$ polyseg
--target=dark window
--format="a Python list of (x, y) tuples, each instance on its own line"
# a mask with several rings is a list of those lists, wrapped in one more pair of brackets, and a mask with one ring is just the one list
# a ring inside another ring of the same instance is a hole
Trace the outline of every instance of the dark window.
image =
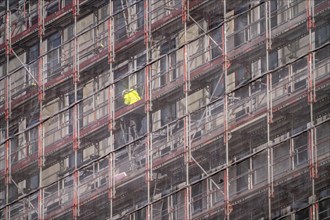
[(48, 72), (47, 73), (48, 77), (56, 76), (56, 75), (60, 70), (60, 65), (61, 48), (59, 47), (61, 43), (61, 36), (59, 32), (57, 32), (49, 37), (47, 43), (47, 47), (49, 52), (50, 51), (47, 56), (47, 67)]
[(167, 199), (166, 198), (162, 201), (161, 206), (161, 211), (160, 209), (161, 216), (161, 220), (167, 220), (168, 218), (168, 214), (167, 214), (169, 211)]
[(11, 162), (13, 163), (17, 162), (19, 160), (18, 145), (19, 141), (18, 143), (18, 136), (14, 136), (14, 138), (13, 136), (10, 143), (11, 145), (10, 144), (11, 148), (11, 153), (12, 151)]
[(161, 86), (165, 85), (169, 82), (176, 79), (177, 75), (176, 52), (174, 52), (168, 53), (176, 48), (176, 39), (169, 39), (167, 42), (162, 44), (160, 50), (160, 55), (168, 54), (167, 56), (162, 58), (160, 61), (160, 84)]
[(141, 1), (137, 3), (136, 6), (137, 22), (137, 29), (139, 29), (143, 27), (144, 25), (144, 5), (143, 1)]
[(136, 86), (137, 88), (136, 89), (141, 98), (143, 98), (144, 92), (144, 78), (145, 74), (144, 70), (142, 70), (136, 73), (136, 75), (137, 80), (136, 81), (137, 85)]
[[(239, 16), (234, 20), (234, 24), (235, 32), (234, 41), (235, 47), (240, 45), (244, 43), (247, 39), (247, 37), (245, 29), (248, 24), (248, 22), (247, 13), (243, 13), (243, 14)], [(240, 10), (235, 12), (235, 14), (238, 14), (245, 10), (245, 8), (243, 8)]]
[(319, 50), (317, 50), (315, 54), (315, 58), (316, 64), (318, 64), (324, 60), (328, 59), (330, 56), (330, 46), (327, 46)]
[(177, 113), (176, 104), (175, 102), (173, 103), (168, 103), (161, 111), (161, 126), (165, 125), (171, 122), (177, 118)]
[[(74, 36), (74, 25), (70, 25), (67, 30), (68, 32), (67, 40), (68, 39), (72, 39)], [(71, 44), (70, 45), (71, 47)]]
[(38, 23), (38, 15), (39, 14), (35, 13), (31, 15), (30, 18), (30, 26), (32, 26)]
[(39, 185), (39, 177), (40, 176), (36, 175), (32, 177), (31, 177), (29, 182), (29, 186), (28, 186), (32, 191), (32, 189), (36, 189)]
[(145, 219), (146, 217), (146, 208), (144, 208), (142, 209), (137, 211), (135, 215), (136, 219)]
[(238, 164), (237, 165), (237, 192), (239, 192), (244, 190), (248, 188), (248, 176), (249, 164), (249, 160), (246, 160)]
[(0, 138), (1, 142), (5, 139), (6, 135), (6, 124), (5, 120), (1, 120), (0, 123)]
[(263, 77), (262, 79), (254, 81), (253, 83), (252, 81), (251, 88), (251, 93), (253, 94), (261, 91), (266, 89), (266, 77)]
[[(70, 169), (74, 168), (75, 164), (75, 155), (73, 152), (71, 155), (70, 153), (69, 160), (69, 167)], [(83, 151), (78, 151), (77, 154), (77, 166), (79, 166), (83, 161)]]
[(292, 7), (291, 11), (292, 15), (291, 18), (293, 18), (297, 16), (299, 12), (299, 3), (303, 1), (301, 0), (293, 0), (291, 4), (292, 4), (291, 8)]
[(59, 46), (61, 43), (61, 36), (59, 32), (58, 32), (54, 34), (49, 37), (48, 42), (48, 50), (50, 50), (54, 48)]
[(55, 1), (51, 3), (46, 7), (46, 16), (48, 16), (58, 11), (59, 9), (59, 5), (58, 1)]
[[(29, 64), (29, 68), (30, 72), (37, 81), (38, 73), (38, 60), (37, 60), (39, 56), (39, 44), (36, 44), (34, 45), (28, 49), (27, 58), (27, 63)], [(26, 73), (27, 80), (30, 86), (33, 82), (35, 84), (34, 80), (30, 74), (28, 73)]]
[[(126, 26), (127, 20), (126, 20), (128, 15), (127, 12), (127, 10), (124, 10), (114, 16), (114, 17), (115, 37), (117, 41), (119, 41), (124, 38), (125, 38), (127, 33), (126, 31), (127, 27)], [(126, 6), (125, 1), (120, 1), (114, 1), (114, 11), (117, 12), (124, 8)], [(122, 6), (122, 2), (125, 4), (123, 5)]]
[(307, 58), (302, 58), (304, 59), (301, 59), (297, 61), (292, 64), (293, 68), (293, 72), (294, 74), (301, 71), (303, 69), (307, 67)]
[(252, 62), (251, 63), (250, 67), (250, 71), (252, 75), (253, 78), (257, 77), (264, 74), (266, 71), (266, 57), (264, 56), (262, 57), (259, 58), (259, 59)]
[(319, 203), (319, 219), (328, 219), (330, 216), (330, 199), (326, 199), (328, 200), (324, 200)]
[(168, 80), (167, 78), (168, 78), (167, 70), (168, 70), (167, 66), (168, 60), (167, 62), (168, 57), (167, 56), (162, 58), (161, 57), (160, 64), (160, 70), (159, 74), (160, 80), (160, 86), (162, 86), (166, 85), (166, 84)]
[[(39, 107), (37, 107), (33, 109), (32, 113), (29, 114), (26, 120), (27, 120), (27, 125), (26, 123), (27, 128), (30, 128), (25, 135), (26, 135), (26, 140), (28, 144), (28, 153), (31, 154), (38, 151), (38, 126), (31, 128), (33, 126), (39, 121)], [(38, 106), (40, 105), (35, 105)]]
[(303, 134), (298, 136), (298, 137), (294, 139), (294, 145), (295, 151), (294, 149), (295, 154), (294, 161), (296, 166), (298, 166), (307, 162), (308, 158), (307, 140), (307, 133), (303, 133)]
[(284, 79), (288, 77), (288, 69), (287, 67), (282, 69), (281, 69), (277, 71), (272, 74), (272, 84), (274, 85), (278, 83)]
[(274, 153), (273, 164), (274, 176), (277, 176), (281, 174), (290, 170), (291, 168), (290, 149), (289, 143), (288, 142), (284, 142), (284, 143), (277, 146), (273, 148), (273, 155)]
[(10, 142), (11, 150), (12, 155), (11, 158), (12, 163), (17, 162), (19, 158), (18, 157), (18, 151), (17, 153), (18, 147), (18, 138), (17, 134), (15, 137), (15, 135), (18, 131), (18, 126), (16, 123), (14, 126), (10, 127), (9, 133), (9, 137), (12, 137)]
[(237, 69), (236, 74), (236, 78), (235, 76), (236, 82), (236, 86), (238, 86), (246, 84), (251, 78), (251, 74), (249, 70), (243, 66), (239, 66), (241, 67)]
[(247, 85), (243, 87), (242, 87), (235, 92), (235, 97), (239, 97), (241, 99), (247, 98), (249, 95), (249, 86)]
[(212, 100), (211, 101), (220, 97), (224, 94), (224, 77), (219, 76), (221, 77), (220, 81), (219, 78), (214, 79), (210, 84), (210, 96), (212, 96)]
[(193, 206), (193, 214), (197, 213), (201, 211), (202, 211), (203, 207), (203, 202), (202, 197), (203, 199), (202, 188), (202, 183), (200, 183), (193, 185), (192, 188)]
[(271, 26), (273, 29), (273, 27), (277, 26), (277, 2), (276, 0), (272, 1), (270, 1), (271, 5)]
[(303, 209), (299, 211), (295, 214), (295, 219), (304, 220), (308, 220), (309, 218), (309, 210), (310, 209), (307, 208)]
[(139, 55), (141, 56), (137, 57), (136, 61), (136, 65), (135, 69), (138, 70), (136, 69), (140, 69), (144, 67), (146, 63), (146, 54), (142, 54), (144, 55)]
[(275, 51), (274, 51), (270, 53), (269, 54), (269, 70), (272, 70), (276, 68), (277, 66), (278, 68), (278, 53), (276, 49)]
[(65, 0), (64, 3), (64, 5), (72, 4), (72, 0)]
[(32, 46), (29, 49), (27, 59), (28, 63), (33, 61), (37, 59), (39, 55), (39, 44), (36, 44)]
[(258, 7), (260, 7), (260, 17), (258, 23), (261, 23), (257, 25), (260, 25), (260, 32), (258, 33), (264, 33), (266, 28), (265, 22), (266, 10), (265, 11), (266, 4), (264, 4)]
[[(220, 27), (210, 32), (210, 37), (214, 40), (210, 40), (211, 49), (211, 53), (212, 59), (216, 58), (216, 57), (220, 56), (222, 51), (220, 49), (214, 42), (215, 41), (220, 47), (221, 45), (221, 37), (222, 33), (221, 28), (223, 27)], [(211, 30), (216, 27), (221, 23), (220, 17), (218, 16), (214, 17), (216, 18), (210, 18), (210, 21), (209, 30)]]
[(28, 150), (29, 155), (30, 155), (38, 151), (38, 127), (33, 127), (35, 128), (30, 129), (27, 136)]
[(102, 7), (100, 11), (100, 18), (99, 16), (100, 20), (106, 19), (105, 18), (107, 17), (108, 13), (107, 11), (108, 5), (107, 5), (103, 7)]
[[(81, 100), (83, 97), (83, 93), (82, 89), (79, 89), (77, 92), (77, 101)], [(73, 104), (75, 101), (75, 94), (73, 93), (69, 95), (69, 105)]]
[[(128, 64), (125, 65), (114, 70), (114, 80), (117, 80), (124, 77), (128, 72)], [(126, 86), (125, 90), (127, 88)]]
[(314, 4), (315, 6), (321, 3), (327, 1), (325, 0), (313, 0), (316, 2)]
[(9, 186), (9, 202), (13, 201), (18, 195), (18, 188), (13, 184)]
[(320, 28), (316, 29), (315, 34), (316, 39), (315, 40), (315, 44), (316, 48), (319, 47), (324, 44), (328, 41), (330, 40), (330, 25), (325, 25), (327, 26), (324, 26)]
[[(69, 123), (70, 121), (69, 129), (69, 133), (72, 134), (73, 130), (73, 107), (69, 109)], [(78, 114), (80, 119), (79, 120), (79, 126), (83, 126), (83, 117), (81, 117), (83, 114), (83, 110), (82, 106), (77, 104), (78, 106)], [(73, 93), (71, 94), (70, 94), (68, 98), (69, 98), (69, 105), (72, 105), (75, 101), (75, 94)], [(83, 97), (83, 90), (81, 89), (80, 88), (77, 92), (77, 101), (81, 100)]]
[[(293, 63), (293, 74), (301, 74), (301, 71), (305, 69), (306, 72), (307, 70), (307, 60), (308, 59), (304, 58), (297, 61), (298, 62)], [(305, 88), (307, 85), (306, 79), (303, 79), (301, 80), (298, 79), (294, 81), (294, 88), (295, 90)]]

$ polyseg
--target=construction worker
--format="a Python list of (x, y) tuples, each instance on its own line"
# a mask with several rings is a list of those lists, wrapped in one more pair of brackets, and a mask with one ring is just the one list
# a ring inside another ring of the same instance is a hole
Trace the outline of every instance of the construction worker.
[(124, 104), (127, 105), (131, 105), (135, 103), (140, 100), (141, 100), (141, 98), (136, 90), (132, 89), (125, 89), (124, 91), (123, 89), (122, 95), (124, 100)]
[[(127, 133), (128, 134), (134, 139), (141, 135), (139, 135), (139, 131), (141, 127), (141, 123), (142, 117), (140, 114), (132, 112), (125, 116), (124, 117), (124, 122), (128, 128)], [(125, 105), (131, 105), (137, 102), (137, 101), (141, 100), (141, 98), (137, 91), (134, 89), (124, 89), (122, 93), (123, 100)]]

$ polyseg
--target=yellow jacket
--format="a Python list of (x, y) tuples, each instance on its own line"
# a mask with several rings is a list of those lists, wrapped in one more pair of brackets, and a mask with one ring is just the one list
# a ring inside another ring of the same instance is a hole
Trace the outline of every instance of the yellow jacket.
[(130, 89), (126, 91), (123, 96), (124, 101), (125, 105), (131, 105), (140, 100), (141, 100), (141, 98), (136, 90), (132, 89)]

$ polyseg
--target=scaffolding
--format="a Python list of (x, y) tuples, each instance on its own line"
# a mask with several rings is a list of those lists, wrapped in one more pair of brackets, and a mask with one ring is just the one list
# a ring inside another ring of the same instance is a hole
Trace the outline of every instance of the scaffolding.
[[(0, 0), (0, 219), (156, 219), (330, 219), (330, 0), (322, 0), (84, 0)], [(129, 103), (124, 100), (127, 91), (132, 91), (139, 96)]]

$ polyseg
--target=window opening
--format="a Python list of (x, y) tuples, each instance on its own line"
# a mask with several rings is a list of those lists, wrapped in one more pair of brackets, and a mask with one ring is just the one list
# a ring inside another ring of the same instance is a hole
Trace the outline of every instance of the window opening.
[[(47, 45), (48, 51), (52, 51), (47, 54), (47, 77), (48, 78), (50, 79), (56, 75), (56, 72), (58, 72), (60, 68), (61, 64), (60, 55), (61, 57), (61, 48), (59, 47), (61, 43), (61, 36), (59, 32), (57, 32), (48, 38)], [(53, 49), (56, 48), (58, 49)]]

